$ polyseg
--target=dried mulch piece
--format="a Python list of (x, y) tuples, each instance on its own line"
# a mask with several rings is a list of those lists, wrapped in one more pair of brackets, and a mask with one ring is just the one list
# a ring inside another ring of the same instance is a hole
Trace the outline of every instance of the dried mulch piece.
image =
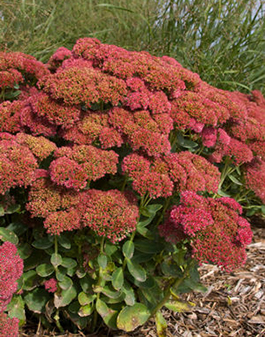
[[(264, 263), (265, 249), (265, 229), (264, 222), (253, 228), (254, 237), (253, 242), (247, 247), (248, 259), (245, 266), (233, 273), (228, 274), (219, 270), (216, 266), (208, 265), (204, 265), (200, 267), (201, 281), (208, 289), (206, 293), (190, 293), (182, 298), (195, 304), (191, 312), (183, 313), (174, 313), (164, 309), (163, 313), (168, 323), (167, 337), (194, 337), (217, 336), (246, 336), (265, 337), (265, 267)], [(96, 337), (157, 337), (154, 321), (152, 320), (132, 333), (106, 333), (94, 335), (84, 335), (83, 333), (58, 335), (54, 333), (46, 334), (39, 326), (38, 333), (31, 331), (25, 329), (21, 336), (25, 337), (34, 336), (81, 337), (95, 336)]]

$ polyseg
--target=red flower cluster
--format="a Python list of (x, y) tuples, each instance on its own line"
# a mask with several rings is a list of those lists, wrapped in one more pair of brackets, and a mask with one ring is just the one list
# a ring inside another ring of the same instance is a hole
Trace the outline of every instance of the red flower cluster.
[(52, 161), (49, 169), (52, 181), (60, 185), (62, 185), (68, 188), (82, 189), (86, 187), (86, 181), (91, 180), (95, 181), (107, 174), (115, 174), (117, 171), (118, 155), (113, 151), (107, 151), (99, 149), (91, 145), (74, 145), (73, 148), (67, 147), (62, 147), (57, 150), (55, 154), (56, 159)]
[(159, 226), (160, 235), (167, 241), (175, 244), (185, 238), (189, 238), (193, 257), (201, 263), (214, 263), (229, 272), (245, 263), (246, 259), (245, 246), (251, 243), (252, 235), (250, 224), (243, 218), (239, 215), (242, 211), (241, 207), (235, 200), (228, 198), (213, 199), (200, 196), (193, 192), (189, 191), (184, 191), (181, 196), (180, 206), (175, 206), (171, 209), (165, 222)]
[(0, 193), (3, 194), (12, 187), (21, 186), (25, 187), (31, 184), (34, 178), (34, 172), (38, 167), (36, 159), (30, 150), (26, 147), (20, 144), (14, 140), (0, 140), (0, 151), (1, 155), (0, 164)]
[(13, 295), (17, 289), (17, 285), (16, 281), (21, 277), (23, 270), (23, 260), (19, 256), (15, 245), (9, 242), (4, 242), (0, 248), (0, 312), (6, 310), (6, 306), (10, 301)]
[(118, 105), (119, 101), (121, 101), (127, 92), (125, 82), (121, 80), (88, 67), (79, 67), (73, 66), (56, 72), (55, 74), (43, 77), (39, 82), (39, 86), (43, 88), (44, 92), (49, 93), (53, 99), (61, 99), (67, 104), (80, 104), (82, 103), (89, 107), (94, 103), (98, 103), (101, 99), (105, 103), (110, 103), (113, 105)]
[(49, 72), (45, 65), (37, 60), (32, 56), (24, 54), (20, 52), (12, 52), (8, 53), (4, 52), (0, 52), (0, 89), (11, 89), (17, 84), (26, 84), (31, 83), (34, 85), (38, 79), (49, 73)]
[(132, 188), (142, 196), (148, 193), (152, 198), (165, 197), (171, 196), (173, 192), (177, 191), (177, 192), (185, 190), (200, 191), (217, 192), (220, 178), (220, 173), (217, 168), (204, 158), (186, 151), (187, 152), (176, 153), (151, 160), (135, 153), (131, 154), (124, 158), (122, 165), (123, 172), (129, 175), (133, 180)]
[(97, 235), (106, 237), (113, 243), (123, 240), (128, 234), (136, 229), (136, 226), (139, 215), (136, 199), (133, 197), (117, 190), (102, 191), (93, 189), (88, 191), (88, 200), (86, 204), (86, 210), (84, 214), (83, 222), (84, 226), (90, 227)]
[(246, 186), (250, 189), (261, 199), (262, 203), (264, 203), (265, 205), (265, 162), (257, 158), (256, 158), (249, 164), (245, 166), (244, 171)]
[(0, 312), (0, 335), (4, 337), (18, 337), (19, 335), (19, 319), (17, 318), (9, 318), (6, 313), (2, 312)]
[(15, 133), (19, 131), (21, 131), (20, 116), (21, 109), (24, 107), (24, 103), (20, 101), (15, 101), (11, 103), (10, 101), (4, 101), (0, 106), (0, 131), (2, 132), (6, 132)]
[(53, 278), (50, 279), (45, 281), (44, 284), (46, 290), (49, 290), (47, 291), (53, 293), (57, 291), (57, 280)]

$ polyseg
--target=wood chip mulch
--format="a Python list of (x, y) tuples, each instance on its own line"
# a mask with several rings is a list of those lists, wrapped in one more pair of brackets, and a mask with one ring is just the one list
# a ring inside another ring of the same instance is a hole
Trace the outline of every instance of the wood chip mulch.
[[(171, 337), (175, 336), (186, 337), (227, 336), (242, 336), (265, 337), (265, 230), (264, 223), (253, 228), (254, 235), (252, 244), (249, 245), (247, 251), (248, 255), (248, 259), (245, 266), (233, 273), (229, 274), (220, 271), (217, 267), (210, 265), (204, 265), (200, 267), (201, 281), (208, 289), (206, 293), (191, 293), (182, 298), (195, 304), (191, 312), (181, 313), (174, 313), (164, 309), (163, 313), (168, 325), (166, 336)], [(157, 337), (154, 321), (152, 320), (145, 325), (130, 333), (124, 333), (112, 332), (94, 335), (96, 337)], [(39, 333), (23, 333), (20, 335), (24, 337), (35, 336), (51, 336), (64, 337), (93, 336), (82, 334), (84, 333), (59, 335), (54, 333), (45, 334), (45, 332), (39, 330)]]

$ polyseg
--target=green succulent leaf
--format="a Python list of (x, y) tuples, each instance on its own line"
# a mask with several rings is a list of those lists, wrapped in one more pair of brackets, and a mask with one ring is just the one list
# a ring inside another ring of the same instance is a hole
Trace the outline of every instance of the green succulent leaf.
[(71, 249), (71, 241), (64, 233), (60, 233), (62, 234), (58, 236), (58, 242), (63, 248), (67, 249)]
[(11, 301), (7, 306), (8, 314), (10, 318), (14, 318), (15, 317), (19, 319), (21, 324), (24, 324), (26, 320), (24, 305), (24, 302), (21, 296), (20, 295), (18, 296), (13, 296), (13, 297)]
[(18, 248), (18, 253), (20, 257), (24, 260), (25, 260), (31, 255), (32, 251), (32, 247), (26, 242), (22, 243), (21, 243)]
[(63, 260), (61, 255), (57, 253), (53, 253), (50, 260), (52, 264), (54, 267), (58, 267), (58, 266), (62, 265)]
[(59, 283), (59, 285), (61, 289), (66, 290), (71, 287), (72, 287), (73, 283), (72, 279), (68, 277), (65, 275)]
[(93, 302), (96, 297), (96, 295), (94, 294), (87, 294), (83, 292), (80, 292), (78, 295), (78, 302), (79, 302), (81, 306), (86, 306), (86, 305), (91, 303), (92, 302)]
[(49, 293), (47, 292), (42, 288), (37, 288), (27, 294), (24, 298), (25, 302), (29, 309), (35, 313), (36, 313), (40, 314), (45, 312), (45, 306), (48, 301), (49, 301), (50, 297)]
[(40, 265), (36, 268), (36, 270), (37, 274), (42, 277), (46, 277), (51, 275), (54, 271), (54, 269), (52, 265), (50, 264), (45, 263)]
[(22, 223), (18, 222), (14, 222), (10, 223), (7, 227), (7, 229), (8, 229), (13, 232), (18, 236), (20, 236), (25, 233), (28, 229), (28, 226)]
[(105, 269), (107, 267), (108, 259), (106, 255), (101, 253), (102, 254), (99, 254), (97, 258), (99, 266), (103, 269)]
[(73, 286), (71, 286), (71, 287), (65, 290), (62, 290), (61, 294), (59, 296), (56, 292), (54, 295), (54, 304), (57, 309), (61, 307), (64, 307), (71, 303), (76, 297), (77, 295), (77, 291), (75, 287)]
[(40, 249), (44, 250), (49, 248), (53, 246), (53, 242), (48, 238), (50, 237), (45, 237), (34, 241), (32, 244), (32, 246), (38, 249)]
[(22, 277), (23, 281), (23, 287), (22, 285), (23, 290), (30, 291), (35, 288), (37, 287), (38, 283), (39, 276), (37, 274), (35, 270), (30, 270), (28, 271), (23, 273)]
[(104, 321), (107, 326), (113, 329), (117, 329), (116, 322), (117, 317), (118, 313), (119, 312), (108, 307), (106, 303), (99, 299), (97, 299), (96, 304), (96, 309)]
[(4, 242), (8, 241), (16, 245), (18, 244), (19, 240), (16, 234), (12, 231), (6, 228), (2, 227), (0, 227), (0, 240)]
[(130, 260), (127, 260), (127, 266), (130, 273), (136, 280), (140, 282), (144, 282), (146, 279), (146, 273), (143, 267), (138, 264), (134, 263)]
[(155, 318), (157, 334), (158, 337), (167, 337), (167, 323), (165, 319), (160, 311), (158, 311), (155, 316)]
[(71, 258), (64, 257), (63, 256), (61, 265), (66, 268), (68, 269), (72, 269), (76, 267), (77, 265), (77, 264), (76, 260), (75, 260)]
[(134, 330), (139, 326), (143, 325), (149, 318), (150, 317), (150, 313), (146, 306), (140, 303), (136, 303), (132, 306), (127, 306), (122, 309), (119, 314), (117, 318), (117, 327), (122, 330), (129, 332)]
[(123, 254), (127, 259), (131, 259), (134, 253), (134, 243), (131, 241), (130, 240), (126, 241), (123, 245), (122, 250)]
[(78, 315), (81, 317), (85, 317), (89, 316), (93, 313), (94, 309), (94, 308), (93, 304), (88, 304), (84, 306), (81, 306), (78, 312)]
[(113, 273), (112, 276), (112, 284), (114, 289), (119, 290), (122, 288), (124, 281), (124, 276), (122, 267), (117, 268)]

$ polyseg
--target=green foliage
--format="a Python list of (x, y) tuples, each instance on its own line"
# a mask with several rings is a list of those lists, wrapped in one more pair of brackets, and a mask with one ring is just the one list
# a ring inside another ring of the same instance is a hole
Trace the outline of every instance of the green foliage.
[[(97, 240), (90, 236), (87, 230), (80, 231), (74, 242), (67, 238), (65, 233), (61, 236), (50, 236), (35, 228), (25, 228), (13, 222), (7, 227), (0, 227), (1, 232), (9, 234), (0, 240), (7, 239), (11, 241), (16, 237), (16, 244), (20, 240), (19, 249), (20, 256), (24, 258), (24, 272), (19, 284), (23, 292), (19, 295), (14, 296), (8, 307), (10, 317), (18, 317), (21, 325), (25, 323), (27, 310), (41, 317), (42, 321), (56, 324), (61, 331), (66, 325), (70, 316), (73, 325), (86, 331), (91, 332), (97, 327), (99, 316), (109, 328), (131, 331), (144, 323), (164, 306), (174, 310), (189, 309), (189, 305), (176, 300), (176, 292), (181, 293), (181, 285), (188, 281), (189, 290), (198, 285), (198, 274), (194, 273), (189, 261), (185, 257), (186, 250), (176, 247), (174, 255), (170, 250), (166, 251), (163, 242), (150, 240), (136, 230), (129, 239), (121, 244), (112, 245), (103, 239)], [(143, 207), (144, 219), (138, 222), (145, 226), (157, 222), (163, 210), (163, 204), (150, 204), (146, 203)], [(78, 248), (83, 239), (92, 243), (94, 247), (98, 247), (98, 254), (86, 264), (82, 263), (83, 259), (83, 252)], [(56, 280), (56, 290), (50, 291), (45, 285), (47, 281), (52, 279)], [(161, 315), (156, 317), (159, 332), (164, 329), (164, 321)], [(150, 235), (155, 238), (156, 226), (150, 226)]]

